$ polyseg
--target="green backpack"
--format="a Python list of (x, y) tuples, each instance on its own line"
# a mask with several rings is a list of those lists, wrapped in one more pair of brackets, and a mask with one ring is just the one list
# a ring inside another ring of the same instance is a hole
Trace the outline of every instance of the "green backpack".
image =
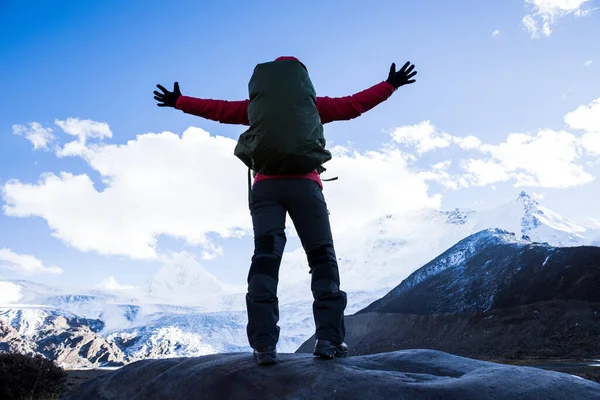
[(323, 128), (316, 104), (316, 93), (306, 69), (298, 60), (281, 60), (257, 64), (248, 85), (249, 95), (248, 115), (250, 126), (239, 138), (234, 153), (248, 168), (256, 172), (268, 175), (291, 174), (304, 174), (316, 170), (320, 173), (326, 170), (322, 165), (333, 157), (325, 147), (326, 143), (323, 133)]

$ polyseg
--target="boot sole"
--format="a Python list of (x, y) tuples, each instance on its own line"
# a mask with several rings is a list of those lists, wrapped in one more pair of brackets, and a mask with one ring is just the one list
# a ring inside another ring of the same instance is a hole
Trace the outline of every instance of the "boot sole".
[(314, 351), (313, 354), (314, 355), (322, 359), (346, 358), (347, 358), (348, 354), (347, 352), (341, 352), (334, 348), (332, 349), (323, 350), (325, 349), (319, 349)]
[(260, 365), (269, 365), (277, 363), (277, 359), (276, 356), (264, 355), (260, 357), (256, 354), (254, 354), (254, 358), (257, 364)]
[(257, 360), (257, 364), (260, 365), (269, 365), (276, 364), (278, 360), (271, 358), (267, 360)]

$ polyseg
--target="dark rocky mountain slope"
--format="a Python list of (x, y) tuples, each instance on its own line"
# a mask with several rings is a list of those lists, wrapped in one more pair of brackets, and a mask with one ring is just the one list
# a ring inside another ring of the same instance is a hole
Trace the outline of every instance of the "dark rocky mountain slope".
[(388, 294), (356, 314), (375, 312), (384, 313), (433, 314), (468, 312), (481, 312), (498, 308), (508, 308), (556, 299), (600, 302), (600, 247), (587, 246), (558, 248), (517, 238), (512, 234), (501, 230), (493, 229), (479, 232), (466, 238), (412, 274)]
[[(385, 296), (354, 315), (346, 317), (347, 334), (346, 341), (350, 348), (350, 355), (360, 355), (415, 348), (435, 349), (463, 356), (488, 360), (574, 359), (597, 358), (600, 352), (600, 247), (583, 246), (579, 247), (557, 248), (523, 239), (501, 230), (485, 230), (466, 238), (414, 273)], [(304, 343), (296, 352), (301, 353), (312, 352), (314, 337)]]

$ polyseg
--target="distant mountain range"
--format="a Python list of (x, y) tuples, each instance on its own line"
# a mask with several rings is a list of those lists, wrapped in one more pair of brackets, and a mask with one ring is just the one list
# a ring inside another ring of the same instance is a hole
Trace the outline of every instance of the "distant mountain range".
[(512, 233), (497, 229), (482, 231), (466, 238), (412, 274), (385, 296), (364, 309), (359, 313), (376, 312), (382, 313), (435, 314), (470, 312), (483, 312), (492, 309), (515, 307), (538, 302), (558, 299), (565, 300), (600, 301), (600, 247), (585, 246), (575, 247), (553, 247), (546, 244), (534, 243), (518, 238)]
[[(507, 231), (496, 229), (488, 229), (469, 236), (412, 274), (387, 294), (355, 314), (347, 317), (347, 343), (355, 354), (366, 354), (410, 348), (430, 348), (476, 358), (538, 358), (595, 357), (600, 351), (600, 246), (557, 247), (522, 239)], [(315, 341), (311, 338), (300, 347), (299, 352), (310, 352)]]
[[(514, 200), (496, 209), (480, 212), (465, 210), (442, 211), (428, 209), (407, 216), (385, 215), (359, 230), (340, 235), (336, 240), (343, 289), (348, 292), (347, 316), (368, 307), (396, 307), (392, 294), (416, 297), (410, 313), (439, 312), (484, 311), (502, 302), (512, 301), (506, 288), (531, 290), (527, 278), (546, 278), (546, 273), (560, 267), (563, 260), (575, 260), (577, 245), (599, 245), (597, 227), (579, 225), (543, 207), (525, 193), (520, 193)], [(161, 268), (146, 284), (133, 288), (123, 288), (115, 282), (105, 282), (100, 290), (67, 290), (24, 281), (0, 281), (0, 349), (29, 350), (48, 355), (70, 366), (112, 365), (147, 357), (189, 356), (222, 352), (249, 350), (246, 337), (245, 287), (226, 285), (199, 265), (194, 258), (184, 253), (172, 263)], [(294, 352), (314, 331), (308, 268), (303, 250), (285, 253), (280, 278), (280, 352)], [(444, 291), (428, 297), (424, 294), (436, 286), (429, 277), (440, 279), (446, 275), (455, 277)], [(520, 253), (522, 248), (530, 248), (524, 254), (526, 265), (510, 264), (505, 260)], [(499, 282), (500, 277), (505, 280), (507, 271), (518, 273), (513, 280)], [(474, 289), (479, 281), (487, 284)], [(444, 300), (444, 295), (450, 296), (451, 301)], [(535, 270), (543, 265), (542, 272)]]

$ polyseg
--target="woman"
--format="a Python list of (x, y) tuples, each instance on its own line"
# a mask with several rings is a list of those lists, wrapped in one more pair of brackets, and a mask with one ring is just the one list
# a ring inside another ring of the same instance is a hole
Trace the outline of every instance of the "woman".
[(277, 295), (278, 273), (286, 241), (285, 230), (286, 212), (290, 216), (306, 253), (311, 275), (311, 290), (314, 298), (313, 311), (316, 328), (316, 340), (314, 355), (329, 359), (348, 356), (348, 348), (345, 343), (344, 311), (347, 303), (346, 293), (340, 289), (340, 278), (320, 172), (324, 170), (322, 164), (331, 158), (322, 135), (322, 125), (334, 121), (353, 119), (386, 100), (401, 86), (414, 82), (414, 66), (408, 62), (397, 72), (393, 62), (387, 79), (365, 90), (350, 96), (335, 98), (316, 96), (305, 66), (296, 57), (280, 57), (271, 62), (258, 65), (249, 84), (250, 100), (230, 101), (195, 98), (181, 95), (178, 82), (174, 82), (174, 92), (167, 91), (162, 85), (156, 85), (162, 92), (153, 91), (159, 107), (169, 106), (191, 114), (222, 123), (251, 126), (239, 139), (235, 154), (255, 172), (249, 203), (253, 224), (255, 247), (248, 277), (248, 290), (246, 298), (248, 316), (247, 335), (258, 365), (270, 364), (277, 362), (276, 347), (279, 337), (279, 312)]

